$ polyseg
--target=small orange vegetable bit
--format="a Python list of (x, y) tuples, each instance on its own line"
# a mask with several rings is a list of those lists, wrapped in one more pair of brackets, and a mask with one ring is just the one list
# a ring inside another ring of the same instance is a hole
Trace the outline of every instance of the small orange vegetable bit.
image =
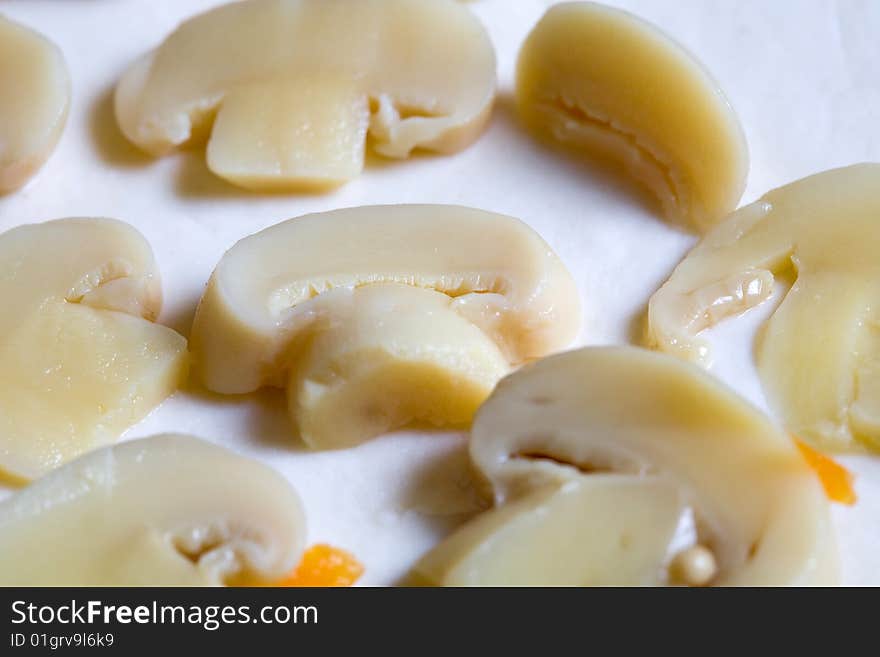
[(798, 439), (794, 439), (796, 444), (808, 464), (817, 474), (829, 499), (835, 502), (847, 505), (852, 505), (858, 500), (853, 486), (853, 475), (845, 468), (832, 459), (817, 451)]
[(274, 586), (283, 587), (344, 587), (353, 585), (364, 572), (364, 567), (354, 556), (347, 551), (324, 544), (317, 544), (306, 550), (300, 562), (290, 574)]

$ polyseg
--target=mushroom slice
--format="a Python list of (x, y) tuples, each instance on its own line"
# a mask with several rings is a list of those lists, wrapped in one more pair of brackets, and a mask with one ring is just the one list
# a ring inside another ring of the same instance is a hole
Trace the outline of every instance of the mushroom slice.
[(707, 365), (710, 359), (709, 346), (696, 335), (729, 315), (739, 314), (767, 299), (773, 291), (774, 275), (794, 269), (796, 281), (766, 326), (758, 345), (757, 364), (766, 396), (792, 433), (820, 448), (845, 449), (861, 444), (880, 450), (880, 220), (880, 164), (863, 164), (819, 173), (770, 192), (760, 200), (736, 212), (710, 232), (675, 270), (670, 278), (652, 298), (649, 305), (649, 339), (660, 348)]
[(318, 448), (354, 444), (412, 421), (459, 425), (469, 423), (473, 412), (511, 365), (566, 347), (576, 336), (581, 322), (577, 290), (570, 275), (547, 244), (524, 223), (509, 217), (461, 207), (398, 205), (354, 208), (306, 216), (284, 222), (238, 242), (218, 263), (197, 311), (191, 337), (197, 372), (208, 389), (225, 394), (249, 392), (268, 385), (288, 388), (291, 414), (305, 440)]
[(299, 497), (284, 478), (266, 466), (199, 439), (180, 435), (162, 435), (99, 449), (61, 467), (0, 504), (0, 584), (6, 586), (180, 586), (265, 583), (278, 580), (297, 563), (304, 544), (305, 520)]
[(654, 583), (664, 568), (666, 550), (675, 533), (683, 506), (676, 487), (659, 479), (641, 479), (613, 474), (574, 478), (557, 487), (545, 487), (480, 515), (420, 561), (414, 572), (415, 583), (454, 586), (555, 586), (575, 584), (597, 586), (644, 585)]
[(748, 153), (741, 125), (717, 84), (693, 56), (656, 27), (624, 11), (589, 2), (571, 2), (551, 7), (527, 39), (519, 55), (516, 92), (518, 109), (525, 123), (536, 133), (598, 157), (621, 163), (627, 171), (657, 196), (666, 215), (673, 220), (703, 231), (735, 208), (744, 190), (748, 167)]
[[(552, 356), (526, 366), (501, 381), (473, 421), (471, 459), (493, 487), (497, 507), (494, 520), (477, 518), (436, 549), (451, 562), (429, 555), (420, 572), (440, 573), (439, 583), (540, 583), (561, 583), (567, 563), (568, 583), (673, 583), (670, 565), (693, 576), (692, 584), (749, 585), (826, 584), (837, 580), (836, 552), (827, 501), (820, 484), (791, 439), (754, 408), (698, 368), (666, 355), (629, 347), (589, 348)], [(536, 562), (523, 573), (514, 571), (527, 561)], [(695, 562), (692, 569), (680, 567), (688, 558)]]
[(92, 448), (109, 443), (174, 391), (186, 373), (187, 355), (185, 339), (172, 330), (153, 322), (161, 307), (161, 286), (153, 255), (145, 239), (129, 225), (109, 219), (67, 219), (22, 226), (0, 235), (0, 289), (6, 308), (0, 319), (0, 470), (17, 478), (30, 479)]
[(70, 99), (70, 80), (62, 54), (54, 44), (34, 31), (0, 16), (0, 193), (8, 193), (23, 186), (49, 157), (60, 137), (66, 121)]
[(215, 173), (238, 185), (256, 189), (288, 189), (339, 184), (357, 175), (362, 168), (367, 130), (377, 153), (403, 159), (416, 147), (446, 153), (460, 150), (476, 139), (488, 119), (495, 92), (495, 56), (490, 40), (478, 20), (465, 8), (450, 0), (251, 0), (224, 5), (186, 21), (157, 48), (135, 64), (119, 82), (115, 99), (117, 120), (124, 134), (136, 145), (159, 156), (207, 131), (216, 112), (217, 119), (208, 146), (208, 167)]

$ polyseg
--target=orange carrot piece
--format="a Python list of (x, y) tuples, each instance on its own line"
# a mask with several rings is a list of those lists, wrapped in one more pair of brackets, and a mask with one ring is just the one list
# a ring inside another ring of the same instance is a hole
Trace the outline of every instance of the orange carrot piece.
[(363, 566), (350, 552), (324, 544), (317, 544), (306, 550), (300, 562), (290, 574), (275, 585), (281, 587), (344, 587), (353, 585), (360, 577), (364, 570)]
[(853, 505), (858, 500), (853, 486), (853, 475), (845, 468), (829, 457), (817, 451), (798, 439), (794, 439), (796, 444), (808, 464), (817, 474), (829, 499), (835, 502), (847, 505)]

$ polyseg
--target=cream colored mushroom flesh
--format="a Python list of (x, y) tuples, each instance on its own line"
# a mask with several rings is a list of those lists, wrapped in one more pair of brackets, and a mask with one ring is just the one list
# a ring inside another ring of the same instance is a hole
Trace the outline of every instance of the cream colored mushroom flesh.
[(162, 435), (98, 449), (52, 472), (0, 504), (0, 586), (202, 586), (230, 584), (264, 584), (279, 580), (298, 562), (305, 540), (305, 520), (299, 497), (285, 479), (268, 467), (202, 440), (182, 435)]
[(110, 443), (173, 392), (185, 376), (188, 362), (186, 340), (173, 330), (154, 322), (161, 307), (161, 283), (152, 251), (143, 236), (127, 224), (109, 219), (66, 219), (21, 226), (0, 235), (0, 292), (6, 300), (0, 325), (0, 471), (14, 478), (31, 479), (93, 448)]
[(197, 373), (209, 390), (229, 394), (250, 392), (266, 385), (287, 388), (291, 414), (303, 439), (314, 447), (343, 447), (413, 422), (464, 427), (500, 377), (516, 364), (566, 347), (577, 335), (582, 317), (576, 286), (558, 257), (534, 231), (515, 218), (457, 206), (366, 206), (305, 216), (273, 226), (236, 244), (218, 263), (196, 313), (191, 339)]
[(709, 233), (675, 270), (670, 278), (649, 301), (649, 335), (653, 346), (708, 366), (711, 359), (709, 344), (697, 334), (732, 315), (738, 315), (768, 299), (774, 291), (774, 275), (793, 273), (797, 278), (757, 339), (757, 363), (763, 388), (769, 402), (794, 434), (822, 449), (844, 450), (862, 446), (880, 450), (880, 220), (880, 164), (861, 164), (817, 174), (772, 191), (754, 203), (734, 213)]
[(457, 152), (478, 137), (489, 116), (495, 92), (495, 54), (485, 30), (467, 8), (451, 0), (247, 0), (220, 6), (181, 24), (160, 46), (133, 65), (117, 86), (115, 101), (117, 121), (128, 140), (158, 156), (208, 131), (207, 164), (214, 173), (245, 188), (278, 190), (338, 185), (357, 175), (362, 169), (367, 134), (374, 149), (386, 157), (405, 158), (416, 148), (445, 153)]
[(744, 190), (748, 169), (747, 147), (739, 121), (719, 87), (700, 62), (659, 28), (625, 11), (591, 2), (568, 2), (552, 6), (530, 34), (519, 54), (516, 88), (517, 107), (525, 124), (537, 134), (570, 147), (576, 153), (619, 164), (657, 197), (667, 218), (702, 232), (735, 208)]
[(63, 131), (69, 108), (71, 92), (69, 74), (62, 53), (54, 44), (41, 35), (0, 15), (0, 194), (11, 192), (23, 186), (45, 162), (53, 151)]
[(414, 570), (423, 582), (448, 585), (568, 584), (573, 585), (766, 585), (829, 584), (837, 581), (836, 551), (828, 504), (821, 485), (791, 439), (762, 414), (698, 368), (670, 356), (631, 347), (595, 347), (554, 355), (526, 366), (503, 380), (475, 417), (470, 446), (472, 462), (493, 489), (496, 507), (473, 520), (428, 554)]

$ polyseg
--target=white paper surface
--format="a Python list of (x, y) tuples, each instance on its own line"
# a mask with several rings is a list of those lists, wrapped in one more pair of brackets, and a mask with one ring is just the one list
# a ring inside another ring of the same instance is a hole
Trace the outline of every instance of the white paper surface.
[[(209, 173), (200, 150), (151, 161), (126, 144), (116, 129), (109, 97), (120, 74), (135, 58), (161, 41), (182, 19), (217, 4), (217, 0), (0, 0), (0, 12), (43, 32), (63, 49), (72, 75), (74, 99), (65, 134), (49, 163), (25, 189), (0, 200), (0, 231), (22, 224), (69, 216), (109, 216), (130, 222), (147, 236), (160, 262), (166, 301), (161, 320), (186, 334), (205, 282), (222, 253), (238, 239), (284, 219), (315, 211), (374, 203), (455, 203), (511, 214), (528, 222), (555, 248), (576, 277), (585, 305), (582, 344), (622, 343), (636, 339), (646, 302), (695, 240), (658, 220), (654, 203), (637, 188), (537, 144), (517, 126), (510, 104), (515, 57), (522, 39), (551, 2), (536, 0), (480, 0), (468, 4), (485, 24), (497, 48), (501, 93), (490, 127), (481, 140), (460, 155), (389, 162), (373, 158), (361, 177), (330, 195), (261, 196), (236, 189)], [(698, 56), (719, 81), (745, 125), (752, 165), (743, 204), (754, 200), (769, 189), (823, 169), (880, 158), (880, 4), (874, 0), (686, 0), (611, 1), (661, 26)], [(270, 463), (290, 479), (303, 497), (309, 519), (309, 542), (328, 542), (353, 551), (367, 565), (363, 584), (391, 584), (400, 579), (417, 558), (475, 508), (461, 434), (399, 433), (344, 452), (310, 453), (292, 439), (282, 395), (274, 393), (225, 398), (187, 389), (179, 392), (125, 435), (133, 438), (171, 430), (199, 435)], [(880, 457), (841, 458), (856, 473), (859, 502), (854, 508), (833, 507), (846, 583), (880, 585)], [(749, 399), (765, 407), (753, 364), (751, 345), (755, 330), (775, 305), (770, 302), (742, 318), (731, 320), (712, 332), (716, 361), (713, 371)]]

